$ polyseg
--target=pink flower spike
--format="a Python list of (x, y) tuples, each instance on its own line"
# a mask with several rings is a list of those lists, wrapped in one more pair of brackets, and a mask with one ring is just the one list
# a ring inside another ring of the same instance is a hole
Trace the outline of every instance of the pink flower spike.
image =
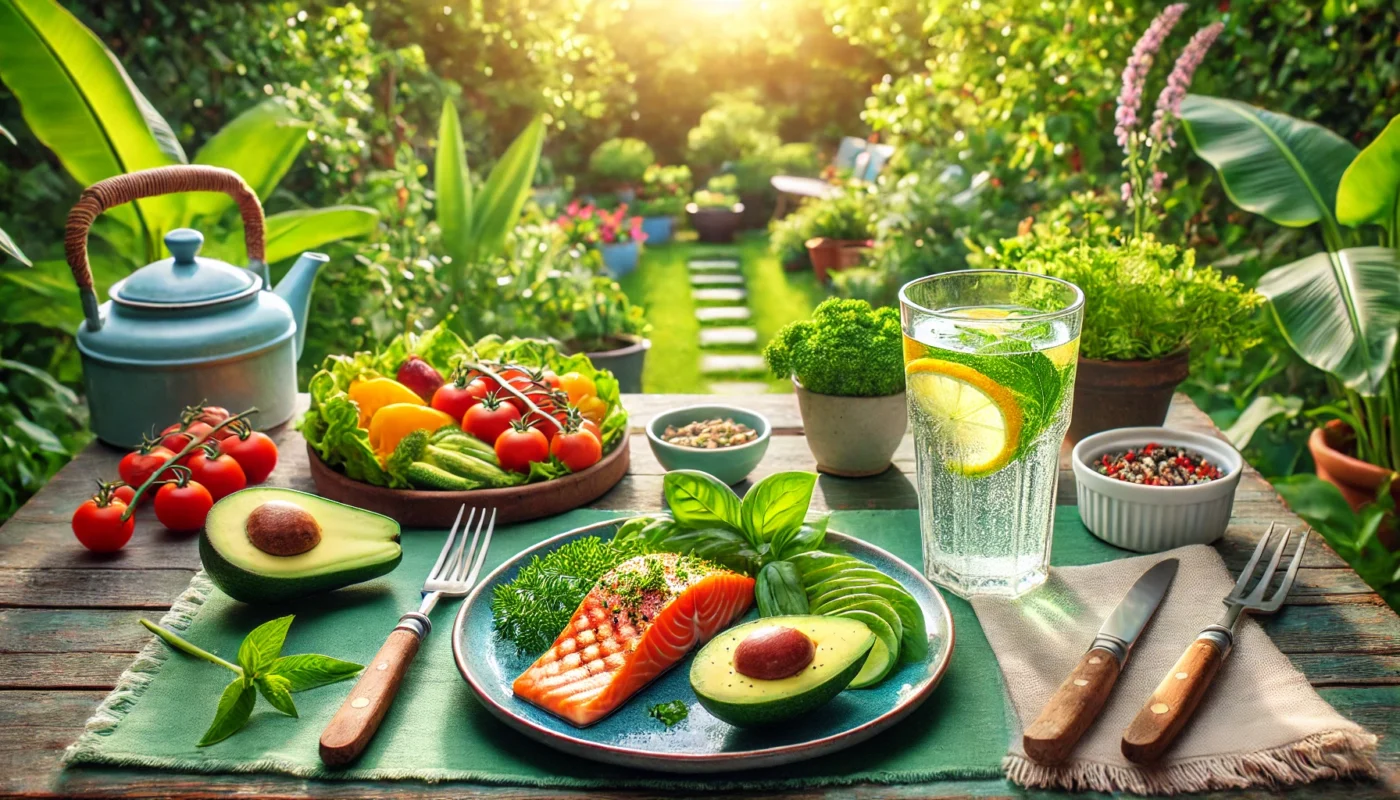
[(1223, 23), (1215, 22), (1197, 32), (1179, 56), (1169, 77), (1166, 86), (1158, 97), (1151, 127), (1149, 132), (1154, 140), (1164, 143), (1168, 151), (1175, 147), (1174, 135), (1175, 119), (1179, 116), (1180, 106), (1198, 69), (1207, 53), (1223, 30)]
[(1151, 69), (1155, 56), (1162, 46), (1167, 36), (1177, 23), (1188, 6), (1184, 3), (1177, 3), (1169, 6), (1156, 17), (1135, 45), (1122, 74), (1122, 86), (1115, 115), (1116, 124), (1115, 133), (1119, 144), (1126, 149), (1132, 132), (1138, 127), (1138, 113), (1141, 106), (1143, 88)]

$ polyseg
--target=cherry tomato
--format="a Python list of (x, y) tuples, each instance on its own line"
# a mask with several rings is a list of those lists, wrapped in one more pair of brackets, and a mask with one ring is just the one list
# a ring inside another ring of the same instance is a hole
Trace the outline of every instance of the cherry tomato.
[(112, 492), (112, 496), (129, 507), (135, 494), (135, 487), (122, 483), (113, 487)]
[(154, 502), (155, 515), (162, 525), (173, 531), (182, 532), (196, 531), (203, 528), (206, 517), (214, 502), (209, 490), (199, 483), (194, 481), (185, 480), (163, 484), (156, 494)]
[(570, 402), (576, 405), (580, 405), (580, 401), (586, 397), (596, 396), (597, 392), (596, 385), (592, 379), (577, 372), (571, 372), (559, 377), (560, 387), (566, 392)]
[(600, 426), (608, 411), (608, 403), (597, 396), (590, 396), (584, 398), (577, 403), (578, 410), (582, 416)]
[(536, 382), (544, 385), (552, 390), (560, 388), (560, 377), (551, 370), (545, 369), (539, 372), (535, 377)]
[[(131, 487), (140, 487), (155, 473), (166, 460), (173, 456), (175, 452), (162, 445), (155, 445), (151, 447), (139, 449), (128, 454), (121, 459), (118, 470), (121, 481)], [(168, 470), (162, 473), (161, 479), (173, 477)], [(149, 493), (143, 497), (150, 497)]]
[(208, 491), (215, 502), (244, 488), (248, 485), (246, 476), (239, 462), (229, 455), (221, 452), (215, 447), (201, 447), (192, 454), (187, 465), (191, 473), (191, 479), (203, 485)]
[(581, 430), (591, 433), (601, 444), (601, 431), (598, 424), (589, 419), (585, 418), (581, 420), (580, 425)]
[(434, 393), (431, 403), (432, 408), (448, 414), (460, 424), (468, 409), (482, 401), (489, 391), (483, 381), (479, 378), (468, 383), (450, 382), (442, 386)]
[(258, 484), (266, 480), (276, 466), (278, 459), (278, 448), (269, 436), (261, 432), (251, 430), (245, 425), (235, 435), (219, 442), (219, 450), (233, 458), (241, 468), (249, 485)]
[(530, 426), (545, 435), (548, 440), (552, 441), (560, 432), (563, 428), (567, 427), (567, 415), (557, 412), (544, 415), (529, 413), (525, 418)]
[(530, 463), (548, 460), (550, 453), (550, 445), (545, 435), (540, 431), (529, 427), (517, 420), (495, 440), (495, 451), (502, 469), (525, 473), (529, 471)]
[(521, 412), (513, 405), (504, 401), (494, 393), (489, 393), (480, 403), (471, 407), (464, 415), (462, 425), (463, 430), (484, 442), (493, 444), (510, 427), (512, 423), (521, 419)]
[[(191, 410), (198, 413), (192, 418), (213, 427), (226, 420), (230, 415), (227, 409), (217, 406), (204, 405)], [(212, 438), (221, 440), (235, 434), (231, 425), (213, 432)]]
[[(178, 452), (188, 445), (193, 440), (204, 436), (212, 430), (212, 426), (206, 423), (194, 420), (187, 425), (175, 424), (168, 427), (161, 433), (164, 437), (162, 444), (173, 452)], [(182, 460), (182, 464), (188, 460), (188, 456)]]
[(580, 429), (577, 429), (558, 434), (550, 444), (550, 454), (556, 457), (574, 473), (592, 466), (600, 460), (602, 455), (600, 439), (591, 432)]
[[(542, 396), (534, 383), (528, 376), (513, 373), (506, 382), (510, 388), (524, 395), (537, 404)], [(523, 414), (527, 413), (530, 409), (529, 405), (513, 392), (503, 389), (499, 393), (503, 400), (513, 405)]]
[(129, 506), (114, 497), (104, 497), (100, 495), (86, 501), (75, 510), (71, 523), (75, 536), (84, 547), (95, 552), (114, 552), (122, 548), (131, 538), (135, 521), (133, 516), (125, 520), (120, 519)]

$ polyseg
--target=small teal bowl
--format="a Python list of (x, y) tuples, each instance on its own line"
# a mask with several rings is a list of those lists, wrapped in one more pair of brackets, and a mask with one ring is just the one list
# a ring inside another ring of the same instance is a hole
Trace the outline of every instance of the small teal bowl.
[[(686, 469), (707, 472), (727, 484), (735, 484), (745, 479), (761, 461), (768, 447), (772, 426), (763, 415), (741, 408), (722, 405), (694, 405), (665, 412), (652, 419), (646, 429), (648, 441), (657, 460), (668, 471)], [(758, 436), (754, 441), (736, 446), (710, 449), (694, 448), (674, 445), (662, 440), (662, 435), (668, 426), (680, 427), (690, 423), (715, 418), (732, 419), (757, 431)]]

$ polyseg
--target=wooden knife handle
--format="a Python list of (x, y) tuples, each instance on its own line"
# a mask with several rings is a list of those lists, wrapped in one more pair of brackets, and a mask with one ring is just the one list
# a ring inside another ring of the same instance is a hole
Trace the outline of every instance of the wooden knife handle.
[(373, 737), (395, 697), (401, 682), (420, 647), (421, 639), (415, 632), (399, 628), (393, 631), (385, 643), (364, 670), (347, 698), (323, 732), (320, 741), (320, 758), (326, 766), (337, 767), (349, 764), (360, 755)]
[(1225, 654), (1215, 640), (1202, 637), (1193, 642), (1155, 690), (1137, 716), (1124, 732), (1121, 744), (1122, 755), (1134, 763), (1147, 764), (1159, 760), (1190, 719), (1224, 661)]
[(1043, 764), (1055, 764), (1064, 761), (1103, 707), (1120, 673), (1121, 665), (1107, 649), (1095, 647), (1087, 651), (1046, 704), (1037, 718), (1024, 732), (1023, 746), (1030, 759)]

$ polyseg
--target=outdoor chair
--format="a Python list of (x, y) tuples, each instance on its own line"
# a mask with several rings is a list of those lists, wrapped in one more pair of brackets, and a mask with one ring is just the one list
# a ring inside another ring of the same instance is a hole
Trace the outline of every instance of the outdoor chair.
[[(842, 138), (831, 166), (837, 170), (850, 170), (852, 178), (865, 181), (874, 181), (894, 153), (894, 146), (869, 142), (864, 139), (848, 136)], [(771, 177), (770, 183), (779, 194), (773, 218), (782, 218), (787, 212), (788, 197), (805, 198), (809, 197), (826, 198), (840, 192), (840, 187), (820, 178), (782, 175)]]

